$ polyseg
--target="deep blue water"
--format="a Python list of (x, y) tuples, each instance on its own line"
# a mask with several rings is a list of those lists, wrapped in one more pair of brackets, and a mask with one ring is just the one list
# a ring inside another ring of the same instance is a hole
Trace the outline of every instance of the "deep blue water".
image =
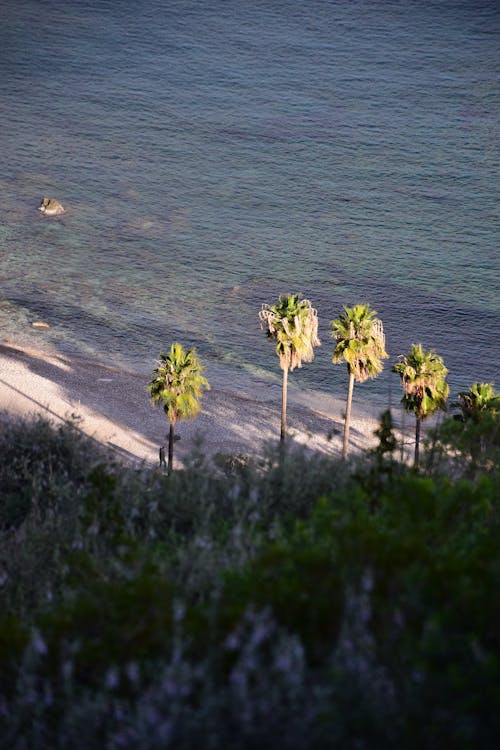
[[(344, 394), (345, 371), (332, 365), (329, 323), (345, 305), (365, 300), (377, 309), (384, 323), (391, 360), (419, 341), (444, 355), (453, 392), (477, 380), (499, 380), (500, 266), (498, 247), (500, 14), (497, 2), (304, 0), (175, 0), (47, 2), (3, 0), (0, 12), (0, 258), (0, 336), (22, 343), (50, 347), (150, 371), (158, 354), (174, 340), (196, 346), (205, 363), (243, 370), (278, 374), (277, 359), (259, 327), (257, 315), (262, 302), (274, 303), (280, 293), (300, 291), (318, 307), (323, 347), (293, 380), (307, 387)], [(56, 196), (68, 209), (63, 218), (45, 218), (36, 210), (43, 194)], [(366, 394), (386, 397), (389, 375), (363, 387)], [(30, 326), (35, 319), (50, 322), (51, 331), (41, 333)]]

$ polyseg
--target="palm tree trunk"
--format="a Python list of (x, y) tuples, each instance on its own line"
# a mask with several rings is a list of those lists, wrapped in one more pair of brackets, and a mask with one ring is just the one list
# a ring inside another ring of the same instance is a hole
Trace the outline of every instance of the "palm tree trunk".
[(280, 442), (285, 443), (286, 427), (287, 398), (287, 390), (288, 368), (284, 368), (283, 371), (282, 396), (281, 423)]
[(354, 374), (349, 372), (348, 390), (346, 406), (346, 410), (344, 428), (344, 432), (342, 454), (342, 458), (344, 461), (347, 457), (348, 452), (349, 436), (351, 412), (352, 398), (353, 394), (354, 380)]
[(415, 443), (414, 465), (417, 469), (419, 465), (419, 448), (420, 440), (421, 424), (421, 420), (417, 415), (416, 420)]
[(174, 437), (174, 431), (175, 423), (171, 421), (170, 424), (169, 436), (168, 451), (168, 464), (167, 473), (170, 474), (173, 469), (173, 459)]

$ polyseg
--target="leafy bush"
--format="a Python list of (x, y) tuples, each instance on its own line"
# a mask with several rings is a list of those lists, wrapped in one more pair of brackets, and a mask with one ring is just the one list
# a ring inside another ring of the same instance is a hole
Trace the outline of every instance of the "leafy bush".
[[(199, 449), (187, 469), (165, 477), (148, 470), (138, 472), (110, 463), (71, 428), (53, 430), (44, 423), (11, 427), (5, 461), (17, 455), (26, 471), (13, 479), (4, 463), (0, 468), (0, 512), (12, 519), (0, 532), (0, 746), (14, 750), (118, 748), (295, 748), (487, 748), (496, 746), (500, 730), (497, 708), (500, 696), (499, 577), (500, 498), (498, 472), (474, 470), (474, 479), (452, 478), (440, 470), (424, 477), (395, 463), (385, 429), (384, 446), (350, 472), (347, 464), (269, 446), (266, 460), (234, 462), (226, 474), (210, 465)], [(3, 505), (3, 487), (10, 487), (10, 510)], [(12, 492), (17, 481), (22, 509), (17, 509)], [(30, 473), (38, 477), (30, 493)]]
[(0, 529), (6, 530), (19, 528), (25, 519), (31, 514), (42, 520), (45, 515), (65, 510), (65, 504), (73, 503), (76, 495), (81, 494), (89, 465), (107, 458), (97, 446), (79, 433), (76, 424), (64, 424), (54, 429), (48, 421), (38, 417), (28, 424), (5, 415), (0, 420), (2, 428), (0, 435), (0, 486), (2, 490), (2, 501), (0, 505)]
[(455, 476), (464, 476), (473, 478), (482, 474), (497, 472), (500, 464), (500, 413), (490, 413), (486, 412), (481, 414), (475, 419), (469, 419), (465, 421), (452, 417), (444, 420), (440, 427), (431, 432), (428, 448), (429, 465), (432, 469), (437, 468), (451, 473)]

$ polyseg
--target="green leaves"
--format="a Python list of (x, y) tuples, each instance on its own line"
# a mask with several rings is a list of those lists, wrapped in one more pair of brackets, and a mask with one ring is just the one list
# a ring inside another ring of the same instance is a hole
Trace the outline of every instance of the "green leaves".
[(446, 419), (431, 434), (433, 450), (455, 475), (460, 474), (473, 478), (479, 473), (494, 473), (500, 464), (500, 420), (499, 397), (494, 391), (492, 384), (474, 383), (468, 391), (459, 393), (459, 402), (452, 405), (460, 408), (460, 413)]
[(452, 406), (458, 406), (461, 410), (464, 421), (470, 419), (478, 420), (486, 411), (494, 415), (500, 411), (500, 395), (495, 392), (493, 384), (489, 383), (480, 383), (476, 382), (470, 386), (469, 391), (458, 393), (459, 401)]
[(318, 328), (317, 312), (312, 306), (311, 301), (301, 298), (301, 294), (289, 294), (280, 296), (277, 304), (272, 306), (263, 304), (259, 316), (261, 328), (265, 330), (268, 337), (276, 340), (276, 352), (280, 360), (280, 368), (293, 370), (297, 367), (301, 367), (303, 361), (308, 362), (312, 361), (314, 357), (314, 347), (321, 345), (317, 334)]
[(376, 311), (371, 309), (368, 304), (357, 304), (351, 308), (344, 306), (344, 313), (331, 322), (332, 334), (337, 342), (332, 359), (334, 363), (345, 361), (349, 372), (349, 382), (346, 409), (342, 455), (343, 459), (347, 458), (348, 449), (351, 406), (354, 381), (363, 382), (370, 378), (376, 377), (383, 369), (382, 359), (388, 356), (385, 350), (385, 340), (382, 323), (376, 316)]
[(393, 372), (400, 375), (404, 391), (402, 402), (406, 410), (415, 413), (418, 419), (422, 420), (433, 414), (438, 409), (445, 409), (447, 398), (449, 394), (449, 387), (446, 381), (448, 371), (444, 364), (443, 359), (433, 350), (425, 351), (421, 344), (413, 344), (409, 353), (402, 356), (401, 361), (393, 365)]
[(438, 409), (446, 410), (446, 402), (449, 392), (449, 387), (446, 381), (447, 369), (444, 365), (443, 359), (433, 350), (425, 351), (421, 344), (413, 344), (409, 353), (402, 356), (401, 361), (393, 365), (393, 372), (399, 374), (403, 385), (404, 395), (401, 401), (406, 411), (415, 413), (416, 419), (415, 448), (414, 465), (418, 468), (419, 460), (420, 426), (422, 421), (431, 415)]
[[(248, 462), (243, 470), (223, 476), (196, 462), (167, 481), (158, 474), (90, 460), (73, 433), (62, 465), (76, 473), (75, 453), (84, 453), (80, 480), (69, 495), (62, 470), (57, 483), (62, 499), (49, 514), (31, 513), (21, 530), (1, 532), (0, 579), (0, 745), (11, 748), (28, 747), (39, 737), (63, 748), (118, 747), (123, 738), (138, 747), (201, 747), (210, 735), (213, 747), (239, 747), (244, 726), (246, 747), (265, 747), (289, 728), (287, 748), (402, 747), (495, 748), (499, 732), (500, 638), (499, 628), (500, 515), (498, 470), (471, 481), (457, 480), (455, 471), (420, 477), (401, 464), (388, 473), (385, 464), (357, 465), (355, 474), (329, 457), (294, 451), (269, 452), (266, 461)], [(47, 454), (33, 439), (34, 432), (6, 432), (1, 436), (0, 498), (14, 457), (31, 446), (45, 463)], [(384, 415), (379, 432), (381, 458), (393, 450), (390, 413)], [(480, 424), (451, 419), (449, 423), (461, 431)], [(155, 733), (157, 726), (169, 726), (171, 741)], [(47, 442), (55, 454), (61, 436)]]
[(148, 386), (153, 404), (160, 401), (164, 402), (164, 409), (170, 422), (175, 424), (177, 420), (194, 418), (200, 411), (199, 401), (204, 389), (209, 389), (208, 380), (202, 375), (203, 369), (193, 348), (185, 351), (181, 344), (175, 342), (171, 347), (169, 354), (160, 354), (159, 366), (152, 372), (152, 379)]
[(301, 294), (290, 294), (280, 296), (278, 303), (273, 306), (263, 304), (259, 316), (261, 328), (265, 330), (268, 337), (276, 340), (276, 350), (283, 374), (281, 431), (280, 435), (281, 443), (285, 441), (286, 427), (286, 417), (287, 383), (288, 371), (302, 366), (302, 361), (311, 362), (314, 357), (314, 347), (321, 344), (317, 334), (318, 326), (317, 311), (313, 308), (310, 301), (301, 299)]
[(376, 311), (371, 309), (368, 304), (357, 304), (350, 308), (346, 306), (343, 307), (344, 313), (331, 322), (332, 335), (337, 342), (333, 353), (332, 362), (337, 363), (346, 361), (349, 373), (354, 375), (356, 382), (363, 382), (370, 378), (376, 377), (383, 369), (382, 359), (388, 356), (385, 350), (385, 340), (382, 323), (376, 316)]

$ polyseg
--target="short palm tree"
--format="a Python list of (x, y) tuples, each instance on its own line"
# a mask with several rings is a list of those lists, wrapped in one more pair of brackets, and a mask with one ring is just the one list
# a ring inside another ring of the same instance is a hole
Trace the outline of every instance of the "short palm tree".
[(500, 394), (496, 392), (492, 383), (480, 383), (476, 382), (470, 386), (469, 390), (458, 393), (459, 401), (451, 405), (460, 409), (460, 413), (456, 415), (444, 425), (443, 436), (448, 438), (448, 443), (453, 448), (458, 448), (458, 454), (467, 457), (468, 470), (472, 476), (478, 470), (491, 471), (494, 467), (499, 465), (500, 445)]
[(492, 383), (475, 383), (470, 386), (469, 391), (458, 392), (459, 401), (452, 406), (459, 406), (462, 413), (461, 417), (463, 421), (467, 421), (471, 419), (477, 421), (487, 412), (492, 413), (500, 412), (500, 394), (496, 393)]
[(181, 344), (173, 343), (168, 354), (161, 353), (157, 368), (152, 372), (151, 381), (148, 386), (152, 403), (163, 402), (165, 411), (170, 423), (168, 450), (168, 474), (173, 470), (173, 451), (175, 423), (180, 420), (194, 418), (201, 409), (199, 400), (204, 389), (210, 389), (207, 379), (201, 374), (204, 369), (201, 365), (194, 349), (185, 350)]
[(266, 331), (267, 336), (276, 341), (276, 350), (283, 373), (281, 423), (280, 440), (284, 444), (286, 432), (287, 392), (288, 372), (302, 366), (302, 362), (311, 362), (314, 357), (314, 347), (321, 345), (317, 334), (318, 328), (318, 321), (317, 312), (312, 306), (310, 301), (302, 298), (301, 294), (289, 294), (280, 296), (277, 304), (272, 306), (263, 304), (259, 316), (262, 329)]
[(409, 353), (401, 357), (401, 361), (393, 365), (393, 371), (400, 375), (404, 391), (404, 395), (401, 402), (406, 411), (415, 413), (416, 420), (414, 465), (418, 468), (421, 423), (438, 409), (446, 410), (446, 401), (449, 394), (449, 387), (446, 381), (448, 371), (444, 364), (443, 359), (433, 350), (425, 351), (421, 344), (413, 344)]
[(343, 305), (344, 312), (336, 319), (331, 321), (332, 335), (336, 341), (332, 359), (333, 363), (346, 362), (349, 375), (342, 454), (343, 460), (347, 458), (348, 449), (351, 411), (354, 382), (363, 382), (370, 378), (375, 378), (383, 369), (382, 360), (388, 356), (385, 350), (385, 340), (382, 323), (376, 316), (376, 311), (370, 308), (369, 304), (357, 304), (350, 308)]

